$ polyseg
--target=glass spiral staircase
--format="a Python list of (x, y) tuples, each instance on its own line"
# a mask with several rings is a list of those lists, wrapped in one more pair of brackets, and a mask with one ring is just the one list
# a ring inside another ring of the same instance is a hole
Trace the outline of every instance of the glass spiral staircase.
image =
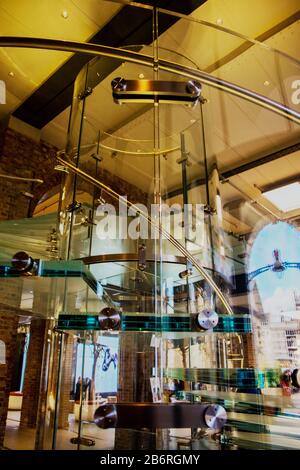
[[(56, 158), (62, 172), (62, 187), (59, 211), (45, 216), (0, 223), (0, 283), (15, 286), (16, 296), (3, 301), (8, 307), (16, 307), (17, 296), (20, 315), (47, 318), (51, 325), (51, 366), (45, 403), (46, 414), (40, 448), (60, 448), (61, 389), (64, 378), (64, 359), (70, 338), (80, 345), (81, 377), (85, 376), (86, 359), (104, 337), (118, 338), (118, 385), (113, 406), (130, 402), (132, 406), (142, 403), (208, 404), (226, 411), (227, 417), (219, 428), (199, 424), (199, 430), (184, 420), (184, 426), (140, 429), (131, 429), (129, 417), (127, 425), (129, 444), (118, 426), (103, 426), (106, 410), (95, 425), (95, 412), (101, 405), (101, 391), (88, 401), (81, 386), (79, 395), (74, 443), (80, 448), (92, 445), (101, 448), (101, 440), (116, 448), (138, 442), (147, 448), (175, 449), (179, 447), (225, 449), (299, 449), (300, 409), (295, 386), (293, 397), (283, 396), (280, 384), (286, 364), (277, 360), (264, 362), (256, 355), (258, 322), (264, 322), (262, 304), (257, 301), (257, 287), (247, 279), (248, 269), (245, 252), (257, 230), (257, 224), (250, 225), (250, 216), (238, 218), (236, 208), (223, 210), (232, 193), (236, 201), (245, 198), (246, 185), (238, 184), (237, 175), (224, 177), (227, 162), (256, 146), (257, 152), (281, 130), (292, 138), (299, 135), (300, 116), (282, 88), (281, 73), (288, 70), (291, 75), (299, 71), (299, 64), (288, 56), (219, 26), (205, 23), (198, 19), (157, 9), (151, 10), (157, 30), (151, 45), (133, 45), (120, 50), (121, 57), (112, 55), (109, 60), (112, 73), (107, 73), (105, 85), (98, 85), (109, 58), (102, 56), (94, 58), (80, 72), (75, 83), (67, 146)], [(175, 27), (179, 35), (186, 29), (210, 36), (213, 30), (221, 47), (229, 52), (242, 44), (246, 47), (240, 61), (250, 60), (257, 74), (238, 73), (239, 83), (233, 87), (236, 66), (220, 67), (207, 74), (202, 71), (211, 58), (191, 57), (170, 49), (167, 37), (159, 30), (167, 17), (178, 20)], [(200, 80), (202, 101), (190, 109), (176, 102), (163, 104), (157, 99), (143, 104), (131, 103), (118, 107), (106, 89), (117, 75), (128, 79), (177, 81)], [(112, 113), (122, 113), (122, 120), (129, 122), (113, 132), (101, 130), (98, 121), (107, 108)], [(273, 86), (268, 89), (261, 84), (261, 65), (263, 61), (274, 74)], [(16, 269), (16, 254), (25, 251), (32, 260), (30, 269)], [(256, 203), (265, 210), (264, 223), (274, 222), (274, 209), (257, 196)], [(105, 237), (101, 231), (108, 204), (114, 209)], [(120, 226), (128, 233), (130, 225), (136, 237), (120, 237)], [(173, 211), (164, 216), (164, 206), (176, 204)], [(152, 68), (143, 59), (142, 54), (155, 60)], [(117, 236), (110, 237), (109, 229), (117, 231)], [(143, 221), (147, 223), (143, 232), (139, 230)], [(184, 204), (191, 207), (187, 213), (183, 211)], [(151, 213), (153, 203), (159, 209)], [(228, 141), (224, 142), (224, 125)]]

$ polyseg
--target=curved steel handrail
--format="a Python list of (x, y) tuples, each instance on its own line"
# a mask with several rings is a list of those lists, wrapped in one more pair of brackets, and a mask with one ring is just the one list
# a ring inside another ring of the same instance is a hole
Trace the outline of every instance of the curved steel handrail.
[[(248, 42), (253, 45), (257, 45), (262, 48), (269, 51), (280, 55), (294, 62), (298, 65), (300, 65), (300, 61), (286, 53), (267, 44), (257, 39), (252, 38), (246, 35), (219, 24), (212, 23), (208, 21), (199, 19), (192, 16), (181, 13), (176, 11), (165, 9), (166, 8), (157, 7), (158, 14), (163, 14), (192, 22), (224, 33), (238, 38)], [(129, 0), (107, 0), (111, 2), (138, 8), (145, 9), (153, 11), (155, 7), (151, 5), (147, 4), (141, 4), (141, 3)]]
[(90, 183), (104, 190), (117, 200), (121, 200), (126, 206), (135, 210), (140, 215), (150, 223), (152, 227), (168, 240), (169, 240), (171, 244), (177, 248), (179, 252), (189, 260), (194, 267), (198, 270), (214, 291), (221, 302), (227, 311), (229, 315), (233, 315), (233, 311), (227, 300), (213, 279), (193, 256), (186, 250), (184, 246), (180, 243), (158, 223), (153, 220), (149, 215), (143, 212), (139, 207), (132, 203), (105, 184), (98, 180), (61, 157), (61, 153), (59, 152), (56, 157), (59, 162), (71, 170), (71, 171)]
[(143, 54), (107, 46), (94, 44), (43, 38), (13, 37), (7, 36), (0, 36), (0, 47), (18, 47), (57, 50), (69, 52), (78, 52), (95, 55), (109, 57), (151, 67), (155, 65), (159, 67), (159, 69), (182, 76), (198, 80), (203, 83), (231, 94), (239, 97), (263, 107), (299, 124), (300, 124), (300, 113), (280, 103), (248, 89), (232, 83), (213, 76), (205, 72), (198, 70), (169, 61), (161, 59), (155, 64), (153, 57)]
[[(92, 255), (81, 258), (77, 259), (80, 260), (86, 265), (114, 262), (118, 261), (119, 262), (135, 262), (139, 261), (139, 257), (138, 257), (137, 253), (107, 253), (109, 254), (97, 255)], [(186, 264), (186, 258), (182, 256), (168, 255), (164, 255), (160, 258), (164, 263), (177, 264)], [(146, 258), (146, 262), (154, 262), (155, 260), (154, 255), (151, 255)]]

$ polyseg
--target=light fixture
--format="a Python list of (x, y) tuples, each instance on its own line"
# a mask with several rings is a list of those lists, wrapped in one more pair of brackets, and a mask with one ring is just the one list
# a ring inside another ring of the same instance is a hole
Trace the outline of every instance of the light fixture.
[(267, 80), (264, 81), (264, 86), (269, 86), (270, 84), (271, 83)]
[(138, 76), (139, 79), (144, 79), (145, 77), (143, 73), (140, 73)]
[(216, 24), (221, 25), (223, 24), (223, 19), (221, 18), (219, 18), (216, 20)]
[(61, 13), (62, 18), (66, 19), (70, 16), (69, 15), (67, 10), (63, 10)]
[(13, 78), (15, 75), (13, 71), (10, 71), (8, 74), (9, 76)]
[(288, 212), (292, 210), (300, 208), (300, 182), (293, 182), (295, 183), (288, 184), (272, 190), (267, 191), (262, 193), (264, 197), (277, 207), (280, 210), (284, 212)]

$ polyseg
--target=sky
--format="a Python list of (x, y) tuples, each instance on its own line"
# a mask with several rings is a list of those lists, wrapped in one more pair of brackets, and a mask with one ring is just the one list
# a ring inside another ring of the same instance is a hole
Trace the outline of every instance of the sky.
[[(280, 257), (282, 261), (291, 262), (300, 262), (300, 234), (295, 227), (285, 222), (275, 222), (277, 223), (267, 225), (260, 231), (255, 240), (250, 254), (248, 266), (248, 273), (274, 262), (273, 250), (278, 249), (280, 253)], [(278, 310), (285, 309), (287, 312), (292, 306), (291, 300), (293, 291), (297, 291), (300, 295), (300, 269), (288, 268), (281, 275), (270, 270), (255, 277), (258, 288), (264, 308), (269, 310), (271, 308)]]

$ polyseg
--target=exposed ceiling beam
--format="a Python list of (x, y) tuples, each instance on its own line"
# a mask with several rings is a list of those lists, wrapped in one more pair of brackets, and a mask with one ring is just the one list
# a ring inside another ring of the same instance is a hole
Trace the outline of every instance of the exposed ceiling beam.
[[(226, 64), (240, 55), (250, 48), (253, 47), (253, 43), (248, 42), (250, 41), (245, 41), (245, 42), (225, 56), (219, 60), (212, 64), (207, 67), (204, 71), (211, 73), (222, 66)], [(263, 42), (267, 40), (273, 36), (289, 26), (300, 19), (300, 10), (294, 14), (285, 19), (276, 25), (255, 38), (256, 41)]]
[[(76, 53), (66, 62), (27, 99), (18, 108), (12, 115), (36, 128), (41, 129), (71, 104), (72, 100), (74, 81), (81, 68), (93, 57), (86, 54)], [(107, 45), (118, 47), (135, 44), (150, 44), (152, 40), (152, 14), (151, 10), (136, 8), (125, 5), (107, 24), (90, 39), (88, 43)], [(180, 2), (175, 0), (149, 1), (143, 1), (139, 3), (149, 4), (154, 3), (158, 6), (188, 15), (208, 0), (187, 0)], [(162, 15), (159, 27), (159, 35), (164, 32), (177, 22), (179, 18)], [(119, 61), (106, 59), (103, 62), (103, 70), (99, 82), (119, 66)]]
[[(267, 163), (269, 163), (278, 159), (294, 153), (300, 150), (300, 142), (296, 143), (276, 151), (267, 154), (245, 163), (241, 165), (227, 170), (223, 170), (220, 174), (220, 179), (224, 181), (232, 177)], [(195, 180), (187, 185), (187, 189), (190, 190), (195, 187), (205, 184), (206, 180), (205, 178), (200, 178)], [(163, 199), (171, 198), (182, 194), (182, 187), (171, 191), (164, 195), (163, 194)]]
[(286, 156), (300, 150), (300, 142), (296, 143), (279, 150), (270, 153), (236, 167), (222, 172), (222, 178), (226, 179), (236, 175), (255, 168), (262, 165), (273, 161)]

